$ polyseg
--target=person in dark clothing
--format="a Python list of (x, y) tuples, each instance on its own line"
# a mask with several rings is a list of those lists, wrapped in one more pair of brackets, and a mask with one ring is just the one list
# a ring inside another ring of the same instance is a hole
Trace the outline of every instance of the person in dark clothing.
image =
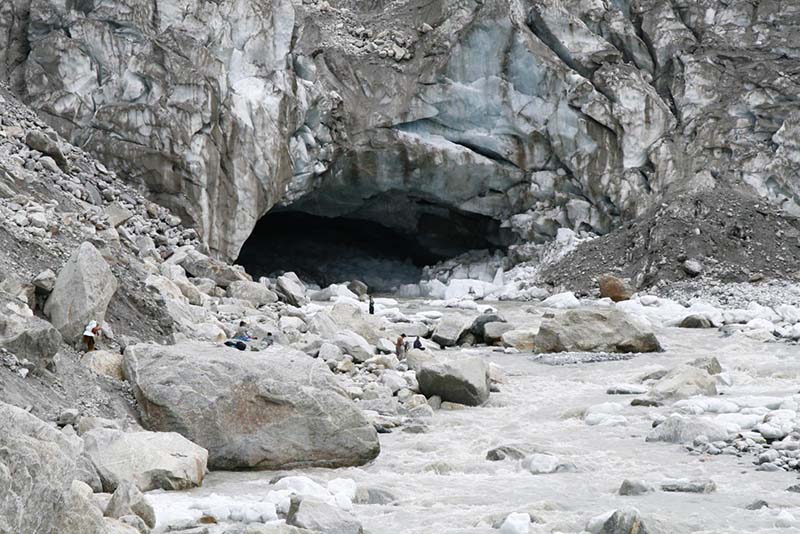
[(374, 315), (375, 311), (374, 301), (371, 295), (369, 298), (369, 313), (370, 315)]
[(417, 336), (413, 343), (413, 348), (416, 349), (421, 350), (425, 350), (419, 336)]

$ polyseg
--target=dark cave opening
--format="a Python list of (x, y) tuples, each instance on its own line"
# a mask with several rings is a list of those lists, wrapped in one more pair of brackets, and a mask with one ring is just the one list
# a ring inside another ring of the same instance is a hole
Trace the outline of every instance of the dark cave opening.
[(359, 279), (377, 291), (388, 291), (402, 284), (417, 283), (420, 279), (422, 268), (474, 249), (496, 249), (499, 245), (486, 237), (499, 230), (499, 223), (487, 217), (449, 213), (445, 215), (427, 212), (408, 214), (416, 220), (413, 231), (403, 231), (391, 228), (370, 220), (344, 217), (324, 217), (303, 212), (277, 209), (270, 212), (261, 219), (243, 246), (237, 261), (256, 277), (273, 276), (282, 272), (294, 271), (304, 280), (322, 286)]

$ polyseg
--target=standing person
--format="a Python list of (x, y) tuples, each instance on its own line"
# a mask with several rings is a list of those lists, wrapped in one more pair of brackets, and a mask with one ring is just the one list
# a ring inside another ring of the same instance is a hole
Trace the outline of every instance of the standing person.
[(396, 346), (396, 356), (401, 360), (404, 358), (406, 349), (406, 335), (403, 333), (397, 338), (395, 346)]
[(83, 333), (83, 342), (86, 347), (86, 352), (91, 352), (95, 350), (96, 341), (96, 337), (100, 335), (102, 331), (101, 327), (94, 319), (87, 324)]
[(373, 298), (371, 297), (373, 296), (369, 296), (369, 313), (370, 315), (374, 315), (375, 311), (375, 307)]

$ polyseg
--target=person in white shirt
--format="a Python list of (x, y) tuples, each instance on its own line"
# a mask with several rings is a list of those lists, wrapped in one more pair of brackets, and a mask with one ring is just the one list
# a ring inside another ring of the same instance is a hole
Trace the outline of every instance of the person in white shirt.
[(94, 319), (87, 324), (83, 333), (83, 341), (86, 346), (86, 352), (91, 352), (95, 350), (96, 341), (96, 337), (100, 335), (102, 331), (101, 327)]

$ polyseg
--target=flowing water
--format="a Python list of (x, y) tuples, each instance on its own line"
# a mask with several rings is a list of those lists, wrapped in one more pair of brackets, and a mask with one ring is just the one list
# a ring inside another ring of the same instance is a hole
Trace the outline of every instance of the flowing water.
[[(415, 434), (398, 431), (381, 436), (382, 453), (368, 466), (333, 470), (313, 469), (293, 471), (321, 481), (342, 477), (354, 479), (358, 485), (383, 488), (394, 494), (398, 501), (385, 505), (355, 505), (353, 511), (368, 533), (497, 533), (491, 523), (513, 511), (528, 512), (541, 523), (532, 526), (531, 532), (580, 532), (590, 518), (616, 508), (636, 507), (650, 524), (659, 525), (666, 532), (800, 532), (798, 528), (775, 528), (776, 517), (784, 508), (800, 519), (800, 494), (785, 491), (799, 480), (794, 472), (756, 472), (753, 455), (699, 455), (675, 444), (644, 442), (654, 417), (671, 413), (669, 406), (654, 408), (630, 407), (631, 396), (606, 395), (606, 389), (613, 384), (634, 383), (644, 373), (704, 356), (716, 356), (734, 381), (732, 386), (719, 388), (725, 398), (748, 395), (789, 397), (797, 392), (800, 373), (800, 348), (796, 345), (760, 342), (740, 337), (724, 337), (716, 330), (690, 330), (673, 328), (657, 331), (666, 352), (638, 356), (630, 360), (556, 366), (537, 363), (527, 354), (505, 354), (486, 349), (470, 349), (502, 367), (508, 380), (484, 407), (435, 412), (427, 433)], [(268, 491), (272, 472), (211, 472), (202, 488), (182, 493), (151, 493), (161, 523), (185, 515), (193, 499), (211, 497), (241, 502), (261, 500)], [(534, 475), (521, 467), (519, 461), (486, 461), (486, 452), (495, 446), (513, 444), (554, 454), (577, 467), (574, 472)], [(655, 492), (640, 496), (619, 496), (616, 491), (625, 478), (643, 480), (656, 486), (669, 479), (713, 479), (718, 489), (709, 494)], [(570, 417), (576, 410), (604, 402), (620, 402), (628, 424), (620, 426), (589, 426), (579, 417)], [(504, 304), (502, 310), (512, 323), (528, 320), (518, 305)], [(759, 498), (768, 502), (770, 507), (752, 511), (745, 507)]]

